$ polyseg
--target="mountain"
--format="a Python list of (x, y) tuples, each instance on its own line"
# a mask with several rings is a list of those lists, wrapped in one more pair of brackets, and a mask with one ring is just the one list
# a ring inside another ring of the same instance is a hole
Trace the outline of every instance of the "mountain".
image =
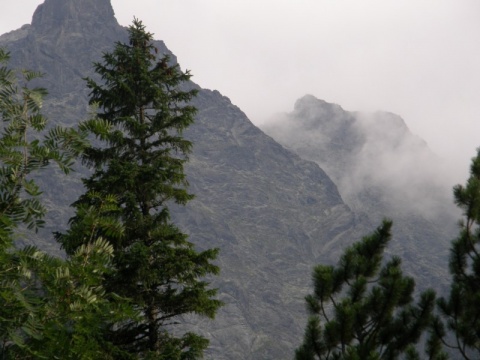
[[(344, 203), (334, 175), (329, 176), (318, 164), (281, 145), (251, 123), (242, 111), (218, 91), (206, 90), (191, 82), (200, 92), (193, 104), (199, 109), (195, 124), (184, 135), (194, 143), (194, 150), (186, 169), (191, 191), (197, 197), (185, 207), (174, 207), (174, 219), (200, 249), (220, 247), (219, 263), (222, 274), (211, 282), (220, 289), (218, 297), (226, 303), (214, 321), (185, 317), (186, 326), (207, 335), (212, 341), (206, 359), (289, 359), (302, 339), (306, 316), (303, 297), (309, 292), (312, 266), (320, 262), (334, 263), (344, 247), (372, 230), (378, 223), (359, 207)], [(83, 77), (94, 76), (91, 62), (100, 60), (102, 53), (111, 49), (115, 41), (125, 41), (127, 31), (116, 22), (110, 0), (46, 0), (33, 14), (32, 23), (0, 37), (0, 45), (8, 48), (12, 55), (12, 66), (42, 71), (46, 74), (39, 84), (51, 92), (43, 108), (52, 123), (72, 126), (88, 116), (87, 91)], [(71, 212), (68, 206), (82, 190), (79, 179), (84, 171), (79, 165), (76, 175), (65, 178), (53, 170), (40, 176), (50, 213), (46, 223), (53, 224), (32, 241), (50, 252), (59, 252), (49, 232), (64, 228)], [(428, 258), (429, 254), (410, 254), (420, 248), (431, 248), (435, 237), (443, 247), (445, 235), (431, 227), (432, 234), (425, 239), (417, 235), (419, 224), (411, 227), (412, 239), (419, 243), (417, 248), (397, 246), (405, 257), (416, 255), (420, 263), (407, 263), (408, 269), (428, 277), (433, 268), (433, 279), (443, 278), (444, 274)], [(331, 156), (348, 164), (347, 154), (357, 146), (333, 131), (329, 136), (332, 142)], [(162, 41), (156, 41), (160, 53), (171, 55), (172, 61), (177, 61)], [(371, 207), (384, 205), (380, 199), (364, 194)], [(337, 119), (332, 112), (331, 121)]]
[[(452, 185), (442, 160), (432, 152), (424, 141), (410, 132), (403, 119), (397, 115), (387, 112), (366, 113), (345, 111), (341, 106), (318, 99), (311, 95), (307, 95), (296, 101), (292, 112), (277, 115), (262, 126), (263, 130), (281, 144), (294, 151), (303, 158), (317, 163), (335, 182), (344, 201), (357, 215), (368, 218), (373, 224), (377, 224), (385, 217), (393, 218), (395, 239), (389, 249), (409, 261), (409, 269), (422, 286), (430, 285), (432, 273), (436, 273), (441, 279), (449, 272), (445, 266), (448, 244), (456, 232), (455, 221), (461, 216), (453, 204)], [(431, 267), (426, 272), (412, 264), (422, 264)], [(428, 265), (423, 261), (426, 253), (431, 257)]]

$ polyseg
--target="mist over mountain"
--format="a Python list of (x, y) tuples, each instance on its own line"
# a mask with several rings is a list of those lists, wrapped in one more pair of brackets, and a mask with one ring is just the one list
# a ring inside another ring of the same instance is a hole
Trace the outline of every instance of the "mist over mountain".
[[(174, 220), (200, 249), (219, 247), (221, 275), (211, 281), (219, 288), (219, 298), (226, 303), (213, 321), (185, 318), (188, 326), (210, 338), (211, 346), (206, 355), (206, 359), (291, 359), (294, 348), (300, 344), (307, 316), (303, 298), (311, 289), (311, 269), (318, 262), (334, 263), (345, 247), (374, 229), (384, 214), (396, 221), (394, 246), (390, 251), (404, 257), (406, 270), (418, 278), (422, 286), (445, 279), (447, 271), (445, 256), (451, 236), (447, 225), (439, 227), (439, 220), (451, 219), (441, 208), (435, 218), (429, 218), (422, 199), (414, 207), (402, 189), (409, 185), (412, 195), (431, 191), (433, 204), (443, 204), (443, 200), (437, 197), (439, 184), (432, 182), (427, 186), (429, 176), (409, 177), (409, 173), (423, 173), (425, 165), (410, 162), (424, 157), (431, 161), (424, 143), (410, 134), (401, 119), (391, 114), (366, 115), (345, 112), (340, 106), (326, 103), (310, 96), (299, 100), (293, 113), (282, 115), (281, 121), (265, 129), (271, 137), (252, 124), (242, 111), (223, 95), (191, 83), (200, 92), (193, 104), (199, 109), (195, 124), (184, 134), (195, 146), (186, 169), (190, 190), (197, 197), (185, 207), (174, 207)], [(92, 62), (101, 60), (102, 53), (113, 48), (114, 41), (126, 41), (126, 30), (117, 23), (109, 0), (46, 0), (35, 12), (32, 23), (0, 37), (0, 46), (5, 46), (12, 54), (11, 66), (42, 71), (46, 76), (38, 83), (50, 92), (43, 110), (52, 123), (73, 126), (88, 116), (88, 93), (83, 78), (93, 76)], [(50, 252), (59, 251), (49, 231), (63, 229), (71, 213), (69, 205), (82, 191), (80, 179), (85, 170), (78, 166), (77, 173), (66, 178), (53, 169), (43, 173), (40, 180), (50, 212), (46, 222), (51, 225), (32, 241)], [(162, 41), (156, 41), (160, 54), (170, 54), (172, 61), (178, 61)], [(385, 119), (385, 129), (376, 125), (378, 119)], [(407, 151), (410, 157), (399, 156)]]
[(385, 112), (366, 113), (345, 111), (341, 106), (318, 99), (311, 95), (307, 95), (296, 101), (293, 112), (275, 115), (270, 121), (263, 124), (262, 130), (286, 147), (293, 150), (303, 158), (317, 163), (335, 182), (344, 201), (357, 215), (364, 216), (374, 223), (379, 223), (383, 217), (393, 218), (395, 239), (393, 247), (397, 252), (409, 247), (412, 254), (404, 254), (416, 261), (420, 261), (415, 254), (422, 254), (429, 249), (422, 247), (427, 243), (435, 249), (433, 256), (445, 257), (449, 242), (456, 232), (455, 224), (460, 215), (453, 203), (452, 189), (453, 181), (444, 162), (429, 149), (425, 141), (411, 133), (402, 118), (396, 114)]
[(361, 195), (375, 188), (383, 203), (394, 212), (403, 211), (414, 212), (427, 217), (435, 217), (453, 208), (451, 190), (454, 184), (452, 178), (441, 159), (432, 152), (424, 141), (410, 132), (402, 118), (398, 115), (386, 112), (365, 113), (344, 111), (339, 105), (327, 103), (308, 94), (297, 101), (291, 113), (278, 115), (262, 126), (263, 130), (284, 145), (294, 150), (304, 158), (317, 162), (338, 185), (343, 198), (354, 209), (362, 210)]

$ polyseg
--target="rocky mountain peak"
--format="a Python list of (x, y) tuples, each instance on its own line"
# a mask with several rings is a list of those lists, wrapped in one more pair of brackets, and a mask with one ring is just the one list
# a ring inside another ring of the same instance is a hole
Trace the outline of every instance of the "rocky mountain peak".
[(47, 34), (67, 29), (71, 32), (88, 33), (92, 32), (97, 33), (104, 31), (106, 28), (110, 28), (118, 26), (110, 0), (46, 0), (43, 4), (39, 5), (34, 14), (32, 20), (32, 26), (37, 34)]
[(319, 99), (312, 95), (307, 94), (296, 101), (294, 107), (294, 111), (301, 113), (306, 113), (304, 112), (311, 113), (313, 109), (317, 117), (319, 112), (321, 113), (325, 113), (325, 115), (331, 115), (345, 113), (341, 106), (336, 104), (327, 102), (323, 100)]
[[(325, 132), (338, 132), (339, 129), (350, 126), (353, 120), (351, 116), (339, 105), (319, 99), (312, 95), (306, 95), (295, 101), (294, 110), (291, 119), (295, 121), (298, 125), (305, 129), (321, 129)], [(329, 136), (333, 136), (331, 133)]]

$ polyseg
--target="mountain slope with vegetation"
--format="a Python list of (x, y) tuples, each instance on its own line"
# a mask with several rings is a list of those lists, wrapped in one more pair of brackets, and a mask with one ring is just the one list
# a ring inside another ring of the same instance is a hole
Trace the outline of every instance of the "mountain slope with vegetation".
[[(191, 102), (198, 110), (194, 123), (183, 135), (193, 143), (193, 151), (185, 167), (190, 192), (197, 196), (185, 207), (171, 207), (174, 222), (200, 250), (220, 248), (217, 263), (221, 275), (211, 279), (213, 286), (219, 288), (218, 299), (225, 303), (213, 321), (186, 316), (182, 320), (184, 326), (209, 338), (212, 343), (205, 356), (210, 359), (290, 359), (302, 336), (305, 323), (304, 297), (309, 291), (312, 267), (319, 262), (335, 263), (344, 248), (372, 230), (379, 223), (365, 211), (343, 200), (341, 184), (308, 157), (285, 148), (252, 124), (242, 111), (218, 91), (206, 90), (191, 82), (184, 88), (198, 90), (198, 96)], [(74, 126), (89, 117), (88, 90), (83, 78), (90, 77), (96, 80), (92, 63), (101, 59), (102, 53), (112, 50), (115, 41), (127, 41), (127, 30), (118, 24), (109, 0), (46, 0), (35, 12), (32, 23), (0, 37), (0, 45), (11, 51), (11, 66), (39, 71), (46, 74), (38, 83), (49, 91), (42, 111), (54, 125)], [(44, 193), (48, 210), (46, 229), (30, 241), (53, 253), (61, 253), (50, 235), (51, 231), (64, 231), (73, 212), (69, 205), (84, 191), (79, 178), (88, 176), (89, 172), (77, 163), (76, 175), (64, 178), (54, 169), (44, 171), (37, 178)], [(446, 253), (446, 234), (432, 226), (425, 228), (423, 220), (407, 228), (394, 248), (406, 261), (407, 271), (421, 275), (425, 281), (445, 277), (444, 264), (430, 257), (430, 253), (418, 249), (429, 249), (438, 245), (439, 259)], [(341, 159), (337, 153), (348, 152), (355, 144), (336, 134), (325, 132), (333, 145), (325, 156)], [(169, 54), (172, 64), (177, 61), (162, 41), (154, 41), (160, 55)], [(384, 206), (378, 197), (369, 196), (367, 191), (364, 201), (371, 208)], [(395, 220), (395, 214), (387, 214)]]

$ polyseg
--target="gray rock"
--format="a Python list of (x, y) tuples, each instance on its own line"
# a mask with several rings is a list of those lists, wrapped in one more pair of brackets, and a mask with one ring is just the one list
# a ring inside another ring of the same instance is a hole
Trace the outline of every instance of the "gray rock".
[[(196, 122), (184, 135), (194, 142), (194, 151), (186, 168), (191, 191), (197, 197), (185, 207), (174, 207), (174, 219), (200, 249), (217, 247), (221, 250), (218, 262), (222, 269), (219, 277), (211, 279), (213, 286), (219, 287), (219, 298), (226, 303), (214, 321), (185, 316), (184, 327), (206, 334), (212, 342), (207, 354), (207, 359), (291, 359), (294, 349), (301, 341), (307, 316), (304, 309), (304, 296), (309, 292), (312, 266), (320, 262), (334, 263), (344, 247), (371, 231), (376, 224), (361, 208), (355, 213), (343, 201), (334, 182), (318, 165), (285, 148), (252, 124), (243, 112), (217, 91), (204, 90), (192, 83), (200, 92), (194, 103), (199, 110)], [(46, 0), (36, 11), (31, 25), (0, 37), (0, 43), (12, 52), (12, 66), (42, 71), (46, 76), (38, 83), (50, 91), (44, 110), (52, 123), (72, 126), (88, 116), (87, 91), (83, 77), (94, 76), (91, 62), (100, 60), (102, 53), (111, 49), (116, 41), (126, 41), (126, 30), (117, 23), (109, 0)], [(42, 174), (39, 179), (45, 192), (47, 206), (51, 209), (47, 223), (51, 225), (40, 235), (29, 240), (52, 252), (59, 252), (49, 232), (64, 229), (71, 212), (68, 205), (83, 191), (79, 178), (86, 171), (79, 166), (77, 173), (66, 178), (56, 170)], [(341, 127), (327, 125), (324, 131), (325, 141), (330, 140), (329, 154), (321, 155), (334, 160), (325, 167), (335, 175), (349, 164), (348, 154), (361, 146), (364, 136), (355, 131), (355, 118), (337, 106), (321, 106), (328, 122), (342, 121)], [(316, 128), (316, 111), (299, 102), (298, 113), (310, 122), (309, 127)], [(361, 194), (373, 208), (379, 197), (369, 196), (368, 191)], [(157, 41), (160, 53), (169, 54), (176, 61), (163, 42)], [(412, 249), (399, 247), (408, 257)], [(412, 237), (420, 225), (411, 227)], [(315, 104), (315, 99), (307, 98), (303, 100)], [(415, 237), (414, 241), (421, 243), (424, 239)], [(432, 238), (439, 234), (432, 229)]]
[(447, 257), (450, 240), (456, 235), (456, 220), (460, 215), (452, 201), (452, 185), (448, 180), (448, 172), (441, 160), (428, 147), (424, 141), (410, 132), (403, 119), (397, 115), (386, 112), (365, 113), (344, 111), (339, 105), (328, 103), (311, 95), (306, 95), (297, 101), (291, 113), (281, 114), (262, 126), (263, 130), (281, 144), (293, 150), (303, 158), (316, 162), (335, 182), (344, 201), (357, 215), (368, 218), (372, 224), (378, 224), (384, 216), (394, 219), (394, 239), (388, 251), (401, 256), (406, 262), (405, 267), (416, 279), (421, 288), (431, 286), (432, 278), (443, 280), (448, 277)]

